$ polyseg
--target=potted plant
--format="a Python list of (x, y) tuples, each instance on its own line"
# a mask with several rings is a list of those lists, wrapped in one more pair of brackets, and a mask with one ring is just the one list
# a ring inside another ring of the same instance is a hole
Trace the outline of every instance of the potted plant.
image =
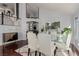
[(61, 33), (61, 40), (66, 43), (66, 40), (68, 36), (71, 31), (71, 28), (65, 27), (63, 31)]
[(65, 33), (67, 34), (71, 32), (71, 28), (68, 28), (66, 26), (62, 32), (62, 34)]

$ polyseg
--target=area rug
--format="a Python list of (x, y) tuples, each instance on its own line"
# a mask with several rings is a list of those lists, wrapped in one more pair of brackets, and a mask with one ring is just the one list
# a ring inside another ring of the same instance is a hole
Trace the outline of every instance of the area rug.
[[(28, 46), (26, 45), (22, 47), (15, 50), (15, 51), (23, 56), (28, 56)], [(35, 56), (35, 50), (34, 52), (31, 48), (31, 56)], [(37, 56), (39, 56), (39, 52), (37, 52)], [(42, 56), (44, 56), (43, 53)]]
[[(28, 56), (28, 46), (26, 45), (22, 47), (15, 50), (15, 51), (23, 56)], [(68, 56), (70, 55), (67, 55), (67, 54), (63, 52), (57, 51), (56, 56)], [(31, 56), (35, 56), (35, 50), (34, 52), (31, 48)], [(78, 56), (74, 53), (74, 55), (71, 54), (70, 56)], [(39, 52), (37, 52), (37, 56), (39, 56)], [(41, 54), (41, 56), (46, 56), (43, 54)], [(63, 53), (63, 54), (62, 55), (62, 53)]]

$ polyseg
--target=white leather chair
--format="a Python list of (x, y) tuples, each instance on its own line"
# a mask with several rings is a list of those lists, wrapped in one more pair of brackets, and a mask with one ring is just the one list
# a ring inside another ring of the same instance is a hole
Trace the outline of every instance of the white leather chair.
[(47, 56), (55, 55), (54, 54), (54, 50), (55, 46), (54, 48), (53, 44), (51, 44), (51, 35), (50, 35), (46, 33), (40, 33), (38, 34), (39, 46), (39, 51), (43, 54)]
[[(57, 45), (57, 46), (60, 51), (58, 52), (62, 52), (60, 53), (65, 56), (73, 55), (72, 51), (70, 47), (71, 38), (72, 36), (72, 32), (71, 32), (66, 36), (63, 35), (63, 40), (64, 40), (61, 44)], [(64, 32), (64, 34), (65, 34), (65, 33)], [(58, 54), (57, 53), (57, 55), (58, 55)]]
[(28, 48), (30, 48), (30, 52), (34, 52), (37, 51), (38, 47), (38, 41), (36, 35), (37, 34), (35, 34), (31, 31), (30, 30), (27, 34), (28, 42)]

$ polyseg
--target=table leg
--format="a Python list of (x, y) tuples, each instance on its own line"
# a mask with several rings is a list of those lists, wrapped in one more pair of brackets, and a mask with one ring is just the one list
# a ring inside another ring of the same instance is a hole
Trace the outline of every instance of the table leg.
[(37, 56), (37, 51), (35, 51), (35, 56)]
[(54, 51), (54, 56), (55, 56), (58, 48), (57, 46)]
[(30, 54), (30, 48), (28, 48), (28, 57)]

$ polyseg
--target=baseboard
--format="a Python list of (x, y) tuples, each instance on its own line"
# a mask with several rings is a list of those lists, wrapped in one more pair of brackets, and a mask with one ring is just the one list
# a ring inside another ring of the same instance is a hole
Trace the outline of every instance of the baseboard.
[(4, 45), (12, 43), (17, 41), (21, 41), (19, 40), (14, 40), (14, 41), (2, 43), (2, 45)]

